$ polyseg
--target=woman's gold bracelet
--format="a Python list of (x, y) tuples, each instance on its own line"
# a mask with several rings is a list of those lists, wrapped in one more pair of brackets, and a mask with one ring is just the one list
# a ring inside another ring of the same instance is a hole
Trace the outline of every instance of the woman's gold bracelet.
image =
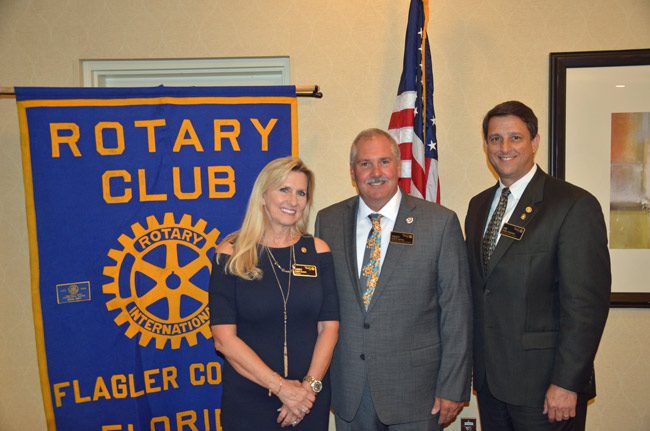
[[(278, 389), (275, 395), (278, 396), (282, 389), (283, 385), (283, 381), (282, 377), (278, 376), (280, 379)], [(270, 384), (268, 391), (268, 395), (270, 398), (273, 394), (271, 385)]]

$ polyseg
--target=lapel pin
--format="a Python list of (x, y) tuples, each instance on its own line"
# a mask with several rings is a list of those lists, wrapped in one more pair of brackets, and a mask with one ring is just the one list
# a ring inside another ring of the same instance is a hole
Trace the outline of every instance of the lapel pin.
[(410, 216), (406, 218), (406, 223), (408, 224), (412, 224), (414, 220), (414, 218)]
[(526, 218), (526, 214), (524, 213), (522, 214), (521, 214), (520, 218), (521, 220), (525, 220)]
[(532, 213), (533, 209), (532, 207), (528, 206), (525, 208), (525, 212), (529, 214)]
[(308, 250), (304, 247), (301, 247), (301, 251), (304, 255), (307, 251)]

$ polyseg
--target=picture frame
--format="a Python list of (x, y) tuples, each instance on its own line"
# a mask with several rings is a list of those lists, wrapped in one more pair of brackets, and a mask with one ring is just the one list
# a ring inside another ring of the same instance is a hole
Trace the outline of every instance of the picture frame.
[[(650, 49), (613, 51), (564, 52), (550, 53), (549, 124), (549, 173), (557, 178), (564, 179), (588, 190), (600, 200), (608, 223), (610, 203), (611, 112), (650, 112), (650, 77)], [(650, 308), (650, 249), (616, 250), (609, 248), (612, 261), (612, 291), (610, 299), (610, 307)], [(635, 83), (626, 89), (624, 84), (612, 85), (620, 79), (622, 83), (627, 79)], [(637, 88), (642, 88), (640, 95)]]

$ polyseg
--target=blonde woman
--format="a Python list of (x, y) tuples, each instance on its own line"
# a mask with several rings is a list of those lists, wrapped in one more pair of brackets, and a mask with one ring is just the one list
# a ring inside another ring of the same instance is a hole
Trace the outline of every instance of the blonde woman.
[(338, 336), (338, 302), (333, 272), (333, 261), (328, 245), (321, 240), (305, 233), (313, 198), (314, 176), (300, 159), (287, 157), (272, 161), (261, 171), (253, 187), (244, 219), (240, 230), (226, 237), (218, 247), (209, 288), (212, 331), (215, 347), (226, 359), (223, 371), (223, 387), (221, 423), (224, 431), (247, 430), (271, 430), (292, 426), (298, 429), (313, 431), (328, 430), (330, 391), (327, 373)]

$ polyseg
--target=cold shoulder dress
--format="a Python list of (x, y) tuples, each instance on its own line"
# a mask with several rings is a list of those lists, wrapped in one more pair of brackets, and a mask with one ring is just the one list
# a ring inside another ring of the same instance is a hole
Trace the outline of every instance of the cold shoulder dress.
[[(284, 371), (283, 347), (284, 341), (283, 300), (269, 258), (263, 247), (258, 247), (259, 265), (263, 272), (263, 279), (250, 281), (224, 273), (224, 266), (228, 256), (223, 254), (213, 265), (209, 289), (210, 325), (237, 324), (237, 335), (272, 369), (283, 377)], [(316, 276), (291, 275), (291, 289), (287, 304), (288, 379), (301, 381), (308, 371), (317, 337), (317, 325), (319, 321), (339, 320), (338, 303), (334, 274), (332, 253), (316, 253), (313, 236), (304, 235), (293, 246), (296, 264), (316, 266)], [(224, 431), (262, 431), (283, 429), (276, 422), (281, 402), (276, 396), (268, 397), (268, 389), (257, 384), (240, 375), (228, 362), (224, 361), (222, 377), (221, 423)], [(329, 377), (325, 376), (323, 386), (310, 413), (292, 430), (327, 431), (329, 418), (330, 394)], [(288, 268), (291, 247), (270, 249), (280, 266)], [(290, 275), (276, 268), (276, 274), (286, 295)]]

